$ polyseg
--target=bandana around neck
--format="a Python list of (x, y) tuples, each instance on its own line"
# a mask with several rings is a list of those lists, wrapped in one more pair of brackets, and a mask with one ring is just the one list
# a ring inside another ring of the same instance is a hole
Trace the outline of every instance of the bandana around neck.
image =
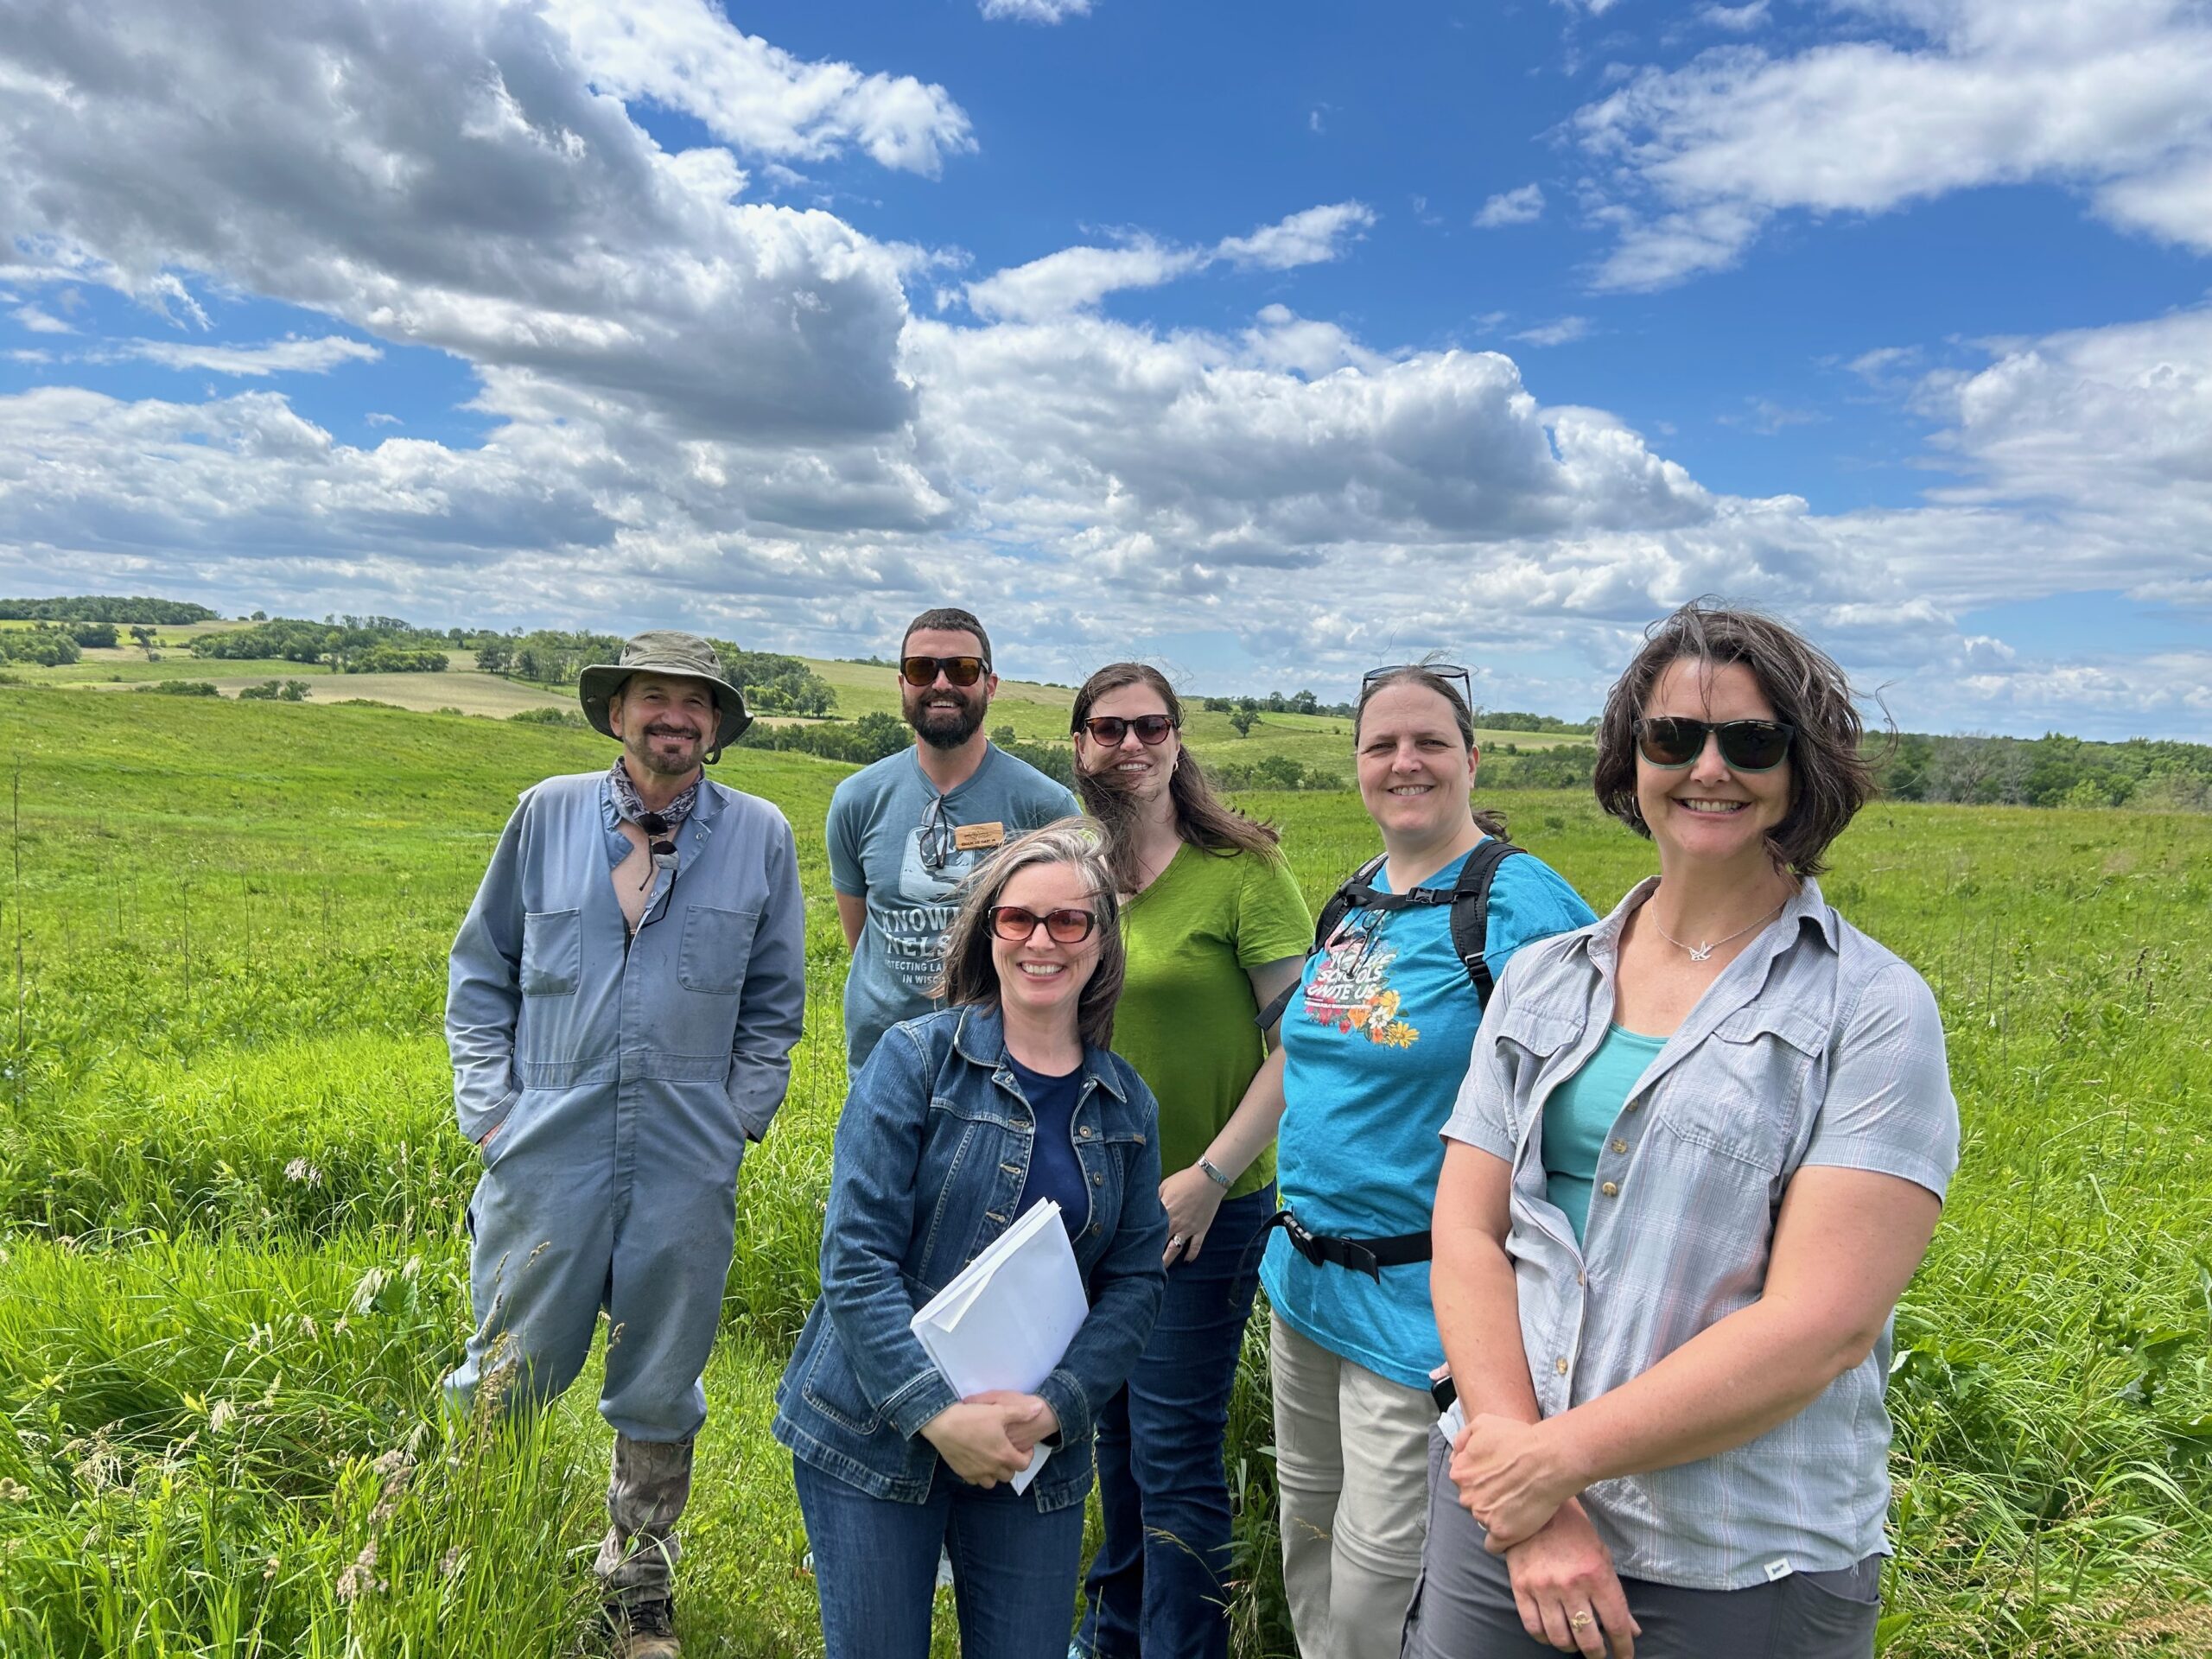
[[(637, 823), (646, 811), (620, 756), (609, 769), (614, 801), (620, 818)], [(701, 779), (696, 779), (666, 806), (658, 810), (660, 817), (666, 821), (668, 833), (672, 836), (690, 815), (696, 802)]]

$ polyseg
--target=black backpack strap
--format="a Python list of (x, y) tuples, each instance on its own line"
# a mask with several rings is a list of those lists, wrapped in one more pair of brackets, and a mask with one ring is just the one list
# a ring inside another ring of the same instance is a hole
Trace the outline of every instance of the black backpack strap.
[[(1325, 903), (1317, 919), (1314, 938), (1305, 961), (1322, 950), (1361, 895), (1370, 893), (1369, 883), (1385, 861), (1386, 855), (1378, 854), (1358, 868)], [(1271, 1030), (1281, 1019), (1303, 978), (1303, 960), (1299, 976), (1256, 1014), (1255, 1023), (1263, 1031)]]
[(1462, 868), (1452, 897), (1450, 928), (1452, 946), (1467, 971), (1481, 1007), (1486, 1007), (1495, 982), (1486, 961), (1490, 890), (1497, 868), (1509, 857), (1524, 853), (1526, 849), (1493, 835), (1471, 849)]

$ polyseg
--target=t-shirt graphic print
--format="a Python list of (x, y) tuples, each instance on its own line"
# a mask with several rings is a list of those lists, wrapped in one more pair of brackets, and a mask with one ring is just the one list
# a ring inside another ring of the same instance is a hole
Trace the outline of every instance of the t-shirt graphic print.
[(1393, 1048), (1406, 1048), (1419, 1039), (1419, 1030), (1400, 1016), (1401, 994), (1390, 986), (1390, 970), (1399, 954), (1379, 924), (1385, 912), (1352, 912), (1338, 927), (1306, 988), (1302, 1003), (1307, 1018), (1346, 1034), (1357, 1032), (1375, 1044)]
[(966, 880), (1002, 845), (1028, 830), (1076, 814), (1077, 805), (1068, 789), (993, 746), (973, 776), (941, 797), (922, 772), (913, 749), (902, 750), (845, 779), (834, 792), (825, 827), (832, 880), (837, 893), (865, 899), (866, 918), (846, 982), (844, 1008), (849, 1068), (857, 1071), (890, 1025), (930, 1012), (945, 935), (952, 924)]

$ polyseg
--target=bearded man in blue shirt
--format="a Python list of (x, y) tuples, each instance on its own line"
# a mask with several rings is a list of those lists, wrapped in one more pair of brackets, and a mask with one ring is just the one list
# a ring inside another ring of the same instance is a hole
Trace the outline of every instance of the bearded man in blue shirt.
[(550, 779), (524, 792), (452, 950), (447, 1018), (460, 1128), (480, 1147), (485, 1167), (469, 1205), (474, 1331), (446, 1392), (461, 1411), (541, 1404), (563, 1392), (582, 1369), (601, 1310), (610, 1320), (601, 1411), (616, 1434), (608, 1497), (610, 1527), (595, 1561), (618, 1659), (671, 1659), (676, 1524), (689, 1496), (694, 1437), (706, 1417), (702, 1377), (715, 1335), (734, 1244), (735, 1179), (747, 1146), (764, 1135), (787, 1090), (790, 1052), (801, 1033), (804, 979), (803, 903), (791, 830), (775, 806), (703, 778), (702, 770), (750, 720), (711, 643), (694, 634), (656, 630), (629, 640), (618, 664), (586, 668), (578, 684), (586, 717), (624, 749), (608, 771)]

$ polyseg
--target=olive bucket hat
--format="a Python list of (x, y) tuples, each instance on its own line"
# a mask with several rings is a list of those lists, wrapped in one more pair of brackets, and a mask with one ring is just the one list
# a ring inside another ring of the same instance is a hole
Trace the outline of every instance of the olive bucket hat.
[(726, 677), (718, 653), (706, 639), (689, 632), (655, 629), (634, 635), (623, 646), (618, 664), (586, 666), (578, 676), (579, 696), (585, 716), (594, 729), (609, 737), (616, 736), (608, 716), (610, 702), (628, 677), (643, 671), (705, 680), (713, 687), (720, 726), (703, 758), (710, 764), (751, 725), (752, 719), (739, 689)]

